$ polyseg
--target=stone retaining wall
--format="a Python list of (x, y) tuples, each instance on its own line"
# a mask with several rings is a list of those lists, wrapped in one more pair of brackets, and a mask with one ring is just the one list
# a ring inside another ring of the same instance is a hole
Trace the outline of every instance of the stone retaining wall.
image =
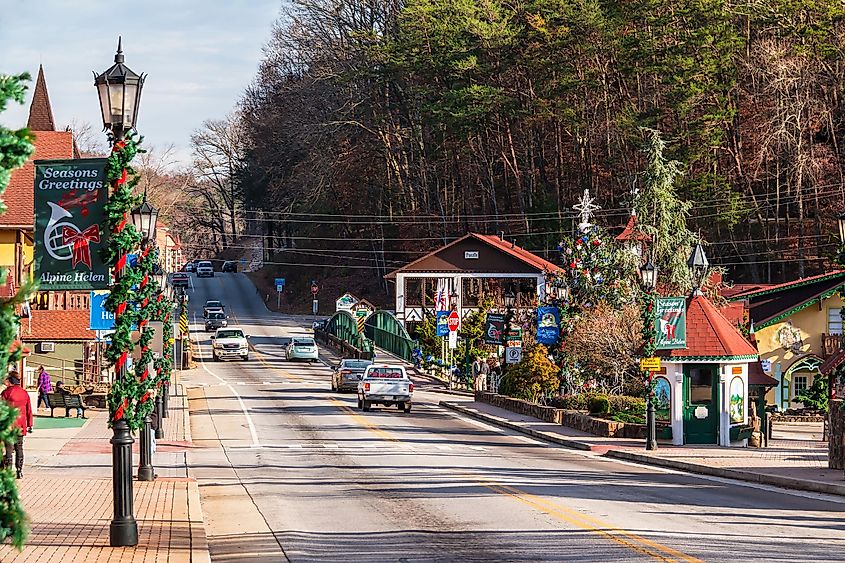
[(823, 423), (826, 418), (824, 415), (778, 415), (770, 414), (771, 422), (798, 423)]
[[(646, 426), (641, 424), (625, 423), (594, 417), (582, 411), (560, 409), (542, 406), (526, 401), (492, 393), (476, 392), (475, 397), (476, 401), (482, 402), (520, 414), (527, 415), (548, 422), (562, 425), (598, 436), (622, 438), (645, 438)], [(662, 428), (658, 425), (658, 437)]]

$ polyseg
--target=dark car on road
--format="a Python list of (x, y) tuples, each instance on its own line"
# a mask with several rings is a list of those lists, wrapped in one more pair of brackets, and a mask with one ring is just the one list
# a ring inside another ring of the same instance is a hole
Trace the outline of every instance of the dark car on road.
[(356, 391), (358, 383), (362, 377), (367, 367), (372, 365), (373, 361), (347, 358), (341, 361), (334, 369), (332, 376), (332, 390), (341, 392), (346, 391)]
[(220, 313), (225, 314), (225, 307), (221, 301), (215, 300), (207, 300), (203, 308), (203, 318), (209, 318), (210, 314), (215, 313)]
[(210, 312), (207, 316), (205, 323), (205, 332), (213, 331), (218, 330), (216, 329), (227, 327), (228, 323), (227, 316), (222, 312)]
[(237, 272), (237, 262), (233, 261), (225, 261), (222, 267), (222, 272)]

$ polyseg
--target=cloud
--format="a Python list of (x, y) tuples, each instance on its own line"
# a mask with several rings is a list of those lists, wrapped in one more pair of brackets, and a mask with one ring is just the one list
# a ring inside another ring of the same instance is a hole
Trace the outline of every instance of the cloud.
[[(174, 144), (181, 159), (187, 159), (190, 134), (208, 118), (219, 118), (230, 112), (257, 70), (263, 44), (267, 40), (281, 5), (279, 0), (152, 0), (140, 4), (123, 0), (2, 0), (4, 8), (0, 26), (0, 73), (17, 73), (27, 70), (35, 77), (39, 63), (44, 65), (50, 98), (58, 126), (63, 126), (73, 121), (99, 124), (101, 120), (92, 71), (101, 72), (111, 65), (118, 34), (122, 35), (126, 64), (136, 72), (145, 72), (148, 76), (143, 92), (138, 124), (148, 143), (161, 146)], [(15, 127), (24, 126), (28, 113), (28, 103), (22, 107), (11, 107), (0, 116), (0, 123)]]

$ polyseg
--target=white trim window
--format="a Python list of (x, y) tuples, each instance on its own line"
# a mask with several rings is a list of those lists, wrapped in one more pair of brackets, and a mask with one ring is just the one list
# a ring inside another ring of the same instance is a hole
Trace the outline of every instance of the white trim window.
[(793, 375), (793, 398), (796, 397), (805, 391), (808, 387), (808, 375)]
[(843, 335), (843, 325), (842, 308), (828, 308), (828, 334), (835, 335)]

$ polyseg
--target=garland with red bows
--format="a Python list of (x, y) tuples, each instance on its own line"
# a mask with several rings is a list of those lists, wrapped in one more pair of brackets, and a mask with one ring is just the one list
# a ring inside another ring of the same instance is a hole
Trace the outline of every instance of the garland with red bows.
[[(134, 289), (142, 280), (140, 269), (129, 267), (128, 255), (138, 247), (141, 238), (129, 219), (130, 212), (138, 203), (138, 198), (132, 194), (138, 179), (137, 174), (129, 163), (139, 151), (135, 135), (130, 132), (124, 140), (114, 140), (107, 165), (107, 177), (112, 190), (105, 210), (107, 227), (110, 233), (108, 244), (103, 248), (102, 255), (103, 261), (113, 269), (116, 279), (104, 304), (105, 309), (115, 315), (115, 330), (105, 354), (106, 359), (115, 369), (116, 374), (125, 368), (134, 345), (131, 335), (139, 316), (137, 311), (130, 304), (134, 299)], [(132, 430), (136, 430), (143, 425), (143, 417), (138, 416), (137, 404), (143, 395), (143, 387), (137, 378), (127, 373), (124, 377), (116, 377), (107, 399), (110, 414), (109, 425), (120, 420), (126, 420)]]
[(137, 401), (134, 416), (139, 419), (138, 423), (142, 425), (145, 417), (151, 413), (155, 404), (152, 398), (155, 377), (150, 368), (154, 362), (154, 353), (151, 346), (155, 331), (148, 325), (154, 316), (158, 291), (158, 284), (151, 276), (158, 258), (152, 243), (148, 242), (138, 257), (138, 262), (136, 267), (141, 278), (136, 291), (136, 303), (138, 310), (138, 327), (141, 332), (138, 344), (140, 351), (139, 361), (135, 365), (135, 376), (138, 383), (138, 392), (140, 396)]

